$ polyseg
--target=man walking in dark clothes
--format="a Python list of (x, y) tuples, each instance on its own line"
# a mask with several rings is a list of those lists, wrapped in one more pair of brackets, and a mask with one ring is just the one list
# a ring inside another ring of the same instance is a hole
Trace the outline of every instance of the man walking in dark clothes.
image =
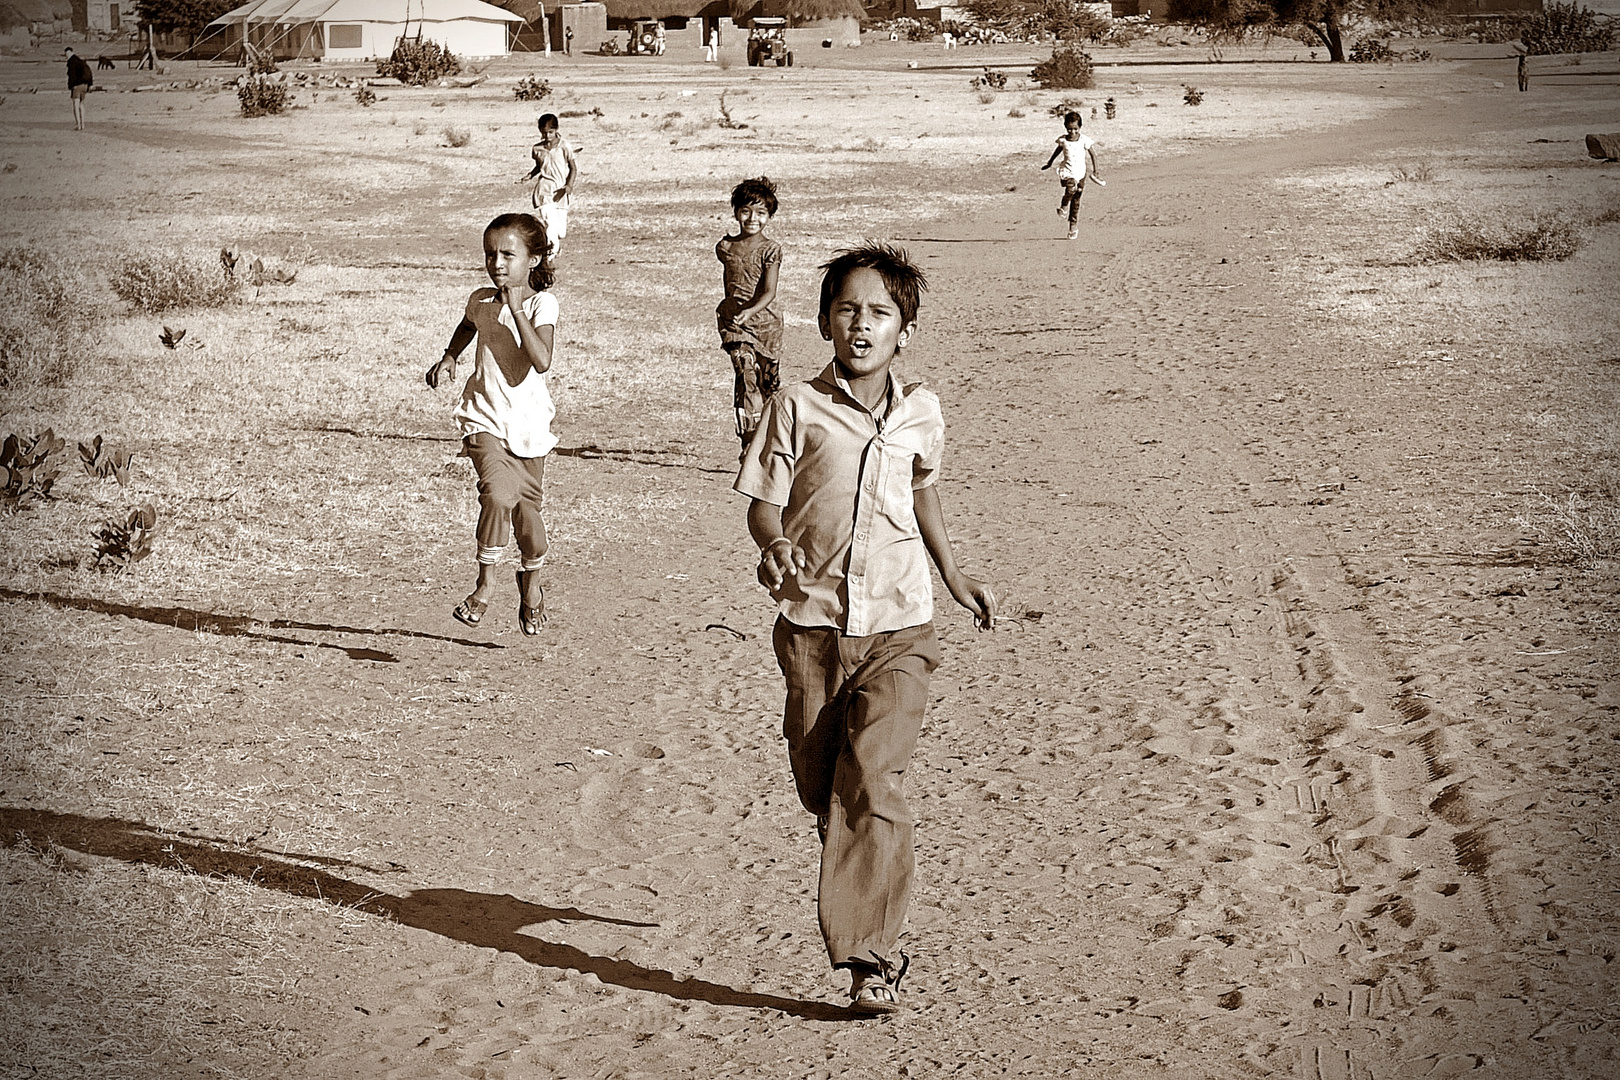
[(75, 121), (75, 130), (80, 131), (84, 130), (84, 99), (93, 84), (93, 75), (89, 64), (77, 55), (72, 48), (68, 47), (64, 50), (67, 64), (67, 76)]

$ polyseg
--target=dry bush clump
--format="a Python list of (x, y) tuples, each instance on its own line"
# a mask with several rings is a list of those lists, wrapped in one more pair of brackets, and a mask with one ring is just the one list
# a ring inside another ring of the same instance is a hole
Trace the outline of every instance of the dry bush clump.
[(1538, 492), (1521, 513), (1512, 519), (1513, 523), (1542, 545), (1546, 562), (1586, 567), (1620, 557), (1620, 506), (1613, 501), (1597, 501), (1572, 492), (1562, 499)]
[(1386, 186), (1398, 183), (1428, 183), (1435, 180), (1436, 175), (1431, 162), (1424, 161), (1411, 166), (1398, 166), (1391, 172), (1391, 177)]
[(1534, 262), (1563, 260), (1575, 254), (1582, 242), (1580, 223), (1564, 214), (1542, 211), (1517, 214), (1500, 210), (1494, 215), (1457, 215), (1429, 229), (1418, 245), (1416, 258), (1419, 262), (1480, 261)]
[(33, 248), (15, 248), (0, 253), (0, 386), (59, 386), (91, 347), (91, 333), (99, 319), (96, 308), (87, 299), (93, 295), (92, 285), (81, 271)]
[(354, 92), (354, 99), (359, 106), (364, 107), (369, 107), (375, 104), (378, 98), (374, 91), (367, 85), (362, 85)]
[(200, 255), (190, 252), (169, 251), (132, 253), (119, 262), (121, 272), (113, 276), (110, 283), (113, 292), (138, 311), (154, 314), (176, 309), (221, 307), (232, 299), (236, 285), (233, 276), (217, 257)]
[(456, 127), (452, 125), (447, 125), (442, 132), (446, 145), (453, 148), (463, 148), (470, 144), (472, 137), (470, 129)]

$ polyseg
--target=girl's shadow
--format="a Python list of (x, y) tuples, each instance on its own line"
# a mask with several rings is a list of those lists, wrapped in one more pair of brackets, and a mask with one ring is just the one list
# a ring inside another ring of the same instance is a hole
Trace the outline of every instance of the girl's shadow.
[(721, 1006), (770, 1009), (811, 1020), (846, 1020), (853, 1016), (845, 1009), (828, 1004), (744, 991), (697, 979), (677, 979), (672, 973), (616, 959), (595, 956), (574, 947), (550, 942), (521, 932), (524, 928), (551, 921), (591, 921), (639, 928), (658, 925), (589, 914), (574, 908), (552, 908), (507, 895), (482, 894), (458, 889), (425, 889), (398, 895), (378, 892), (321, 867), (381, 871), (346, 861), (244, 848), (222, 840), (186, 835), (165, 836), (140, 823), (0, 806), (0, 843), (10, 846), (58, 847), (128, 862), (239, 878), (256, 886), (307, 899), (315, 899), (395, 919), (399, 923), (469, 945), (509, 952), (532, 964), (593, 974), (602, 982), (682, 1000), (702, 1001)]

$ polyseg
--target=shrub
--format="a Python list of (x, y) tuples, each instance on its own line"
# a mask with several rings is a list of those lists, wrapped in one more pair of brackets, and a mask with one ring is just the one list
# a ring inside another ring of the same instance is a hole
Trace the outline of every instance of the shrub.
[(121, 488), (128, 485), (129, 468), (133, 458), (131, 453), (117, 451), (105, 444), (102, 436), (97, 435), (92, 443), (78, 443), (83, 467), (89, 476), (102, 479), (113, 478)]
[(461, 148), (470, 144), (472, 137), (471, 129), (464, 129), (453, 126), (446, 126), (442, 133), (447, 145), (454, 148)]
[(1203, 92), (1196, 87), (1188, 84), (1184, 84), (1184, 89), (1183, 100), (1185, 105), (1192, 106), (1196, 106), (1200, 105), (1204, 97)]
[(251, 75), (243, 78), (237, 89), (242, 115), (250, 118), (284, 113), (291, 103), (291, 94), (284, 81), (266, 75)]
[(1037, 65), (1031, 72), (1031, 78), (1045, 89), (1083, 89), (1092, 87), (1094, 83), (1092, 59), (1089, 54), (1067, 45), (1061, 45), (1054, 48), (1050, 58)]
[(1524, 18), (1521, 24), (1520, 40), (1529, 54), (1534, 55), (1604, 51), (1612, 47), (1614, 36), (1612, 21), (1600, 21), (1593, 11), (1575, 4), (1554, 2), (1546, 5), (1543, 10)]
[(25, 509), (51, 496), (51, 490), (60, 472), (60, 463), (50, 459), (65, 447), (65, 441), (48, 429), (41, 434), (27, 440), (9, 434), (0, 448), (0, 505), (10, 510)]
[(154, 507), (148, 503), (135, 510), (123, 521), (115, 519), (107, 522), (92, 535), (98, 542), (96, 565), (104, 571), (120, 573), (127, 571), (137, 562), (150, 555), (152, 540), (155, 533), (157, 515)]
[(1504, 212), (1491, 219), (1479, 214), (1461, 216), (1429, 230), (1418, 245), (1417, 258), (1424, 262), (1465, 261), (1558, 261), (1572, 256), (1581, 246), (1580, 224), (1561, 215), (1543, 212), (1517, 217)]
[(71, 373), (75, 364), (93, 349), (93, 330), (100, 314), (89, 300), (93, 288), (81, 271), (29, 247), (0, 252), (0, 384), (10, 387), (59, 385)]
[(377, 96), (373, 90), (367, 85), (361, 85), (355, 92), (354, 97), (355, 101), (362, 107), (370, 107), (378, 100)]
[(1394, 61), (1395, 55), (1386, 38), (1368, 37), (1359, 40), (1352, 46), (1348, 58), (1352, 63), (1390, 63)]
[(377, 61), (378, 75), (396, 78), (404, 84), (420, 86), (460, 72), (462, 67), (461, 60), (445, 47), (431, 40), (415, 39), (402, 39), (388, 59)]
[(517, 100), (527, 102), (543, 100), (553, 92), (548, 82), (530, 75), (518, 82), (514, 88), (514, 92)]
[(236, 282), (224, 269), (219, 259), (172, 251), (131, 253), (120, 264), (122, 272), (113, 275), (110, 281), (112, 291), (138, 311), (155, 314), (175, 309), (222, 306), (233, 297)]

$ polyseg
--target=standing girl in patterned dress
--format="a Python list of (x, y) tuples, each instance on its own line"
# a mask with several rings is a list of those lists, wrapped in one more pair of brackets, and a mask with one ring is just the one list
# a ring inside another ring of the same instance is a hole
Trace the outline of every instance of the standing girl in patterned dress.
[(768, 400), (779, 388), (783, 321), (771, 306), (776, 296), (782, 247), (762, 232), (778, 209), (776, 188), (766, 176), (742, 181), (733, 191), (730, 202), (737, 222), (736, 234), (723, 237), (716, 245), (715, 252), (722, 265), (725, 296), (716, 311), (722, 347), (730, 355), (735, 372), (734, 397), (737, 434), (745, 452)]
[(494, 287), (474, 291), (441, 359), (427, 371), (426, 380), (431, 388), (455, 377), (458, 356), (476, 337), (475, 362), (454, 415), (463, 437), (462, 455), (472, 460), (478, 476), (477, 579), (474, 591), (457, 605), (452, 616), (468, 625), (479, 625), (495, 593), (494, 568), (514, 532), (520, 553), (518, 622), (525, 635), (537, 635), (545, 619), (544, 591), (537, 577), (549, 544), (542, 515), (544, 459), (558, 442), (550, 427), (555, 411), (545, 379), (552, 362), (559, 304), (548, 290), (553, 281), (544, 226), (531, 214), (503, 214), (492, 221), (483, 236), (485, 267)]

